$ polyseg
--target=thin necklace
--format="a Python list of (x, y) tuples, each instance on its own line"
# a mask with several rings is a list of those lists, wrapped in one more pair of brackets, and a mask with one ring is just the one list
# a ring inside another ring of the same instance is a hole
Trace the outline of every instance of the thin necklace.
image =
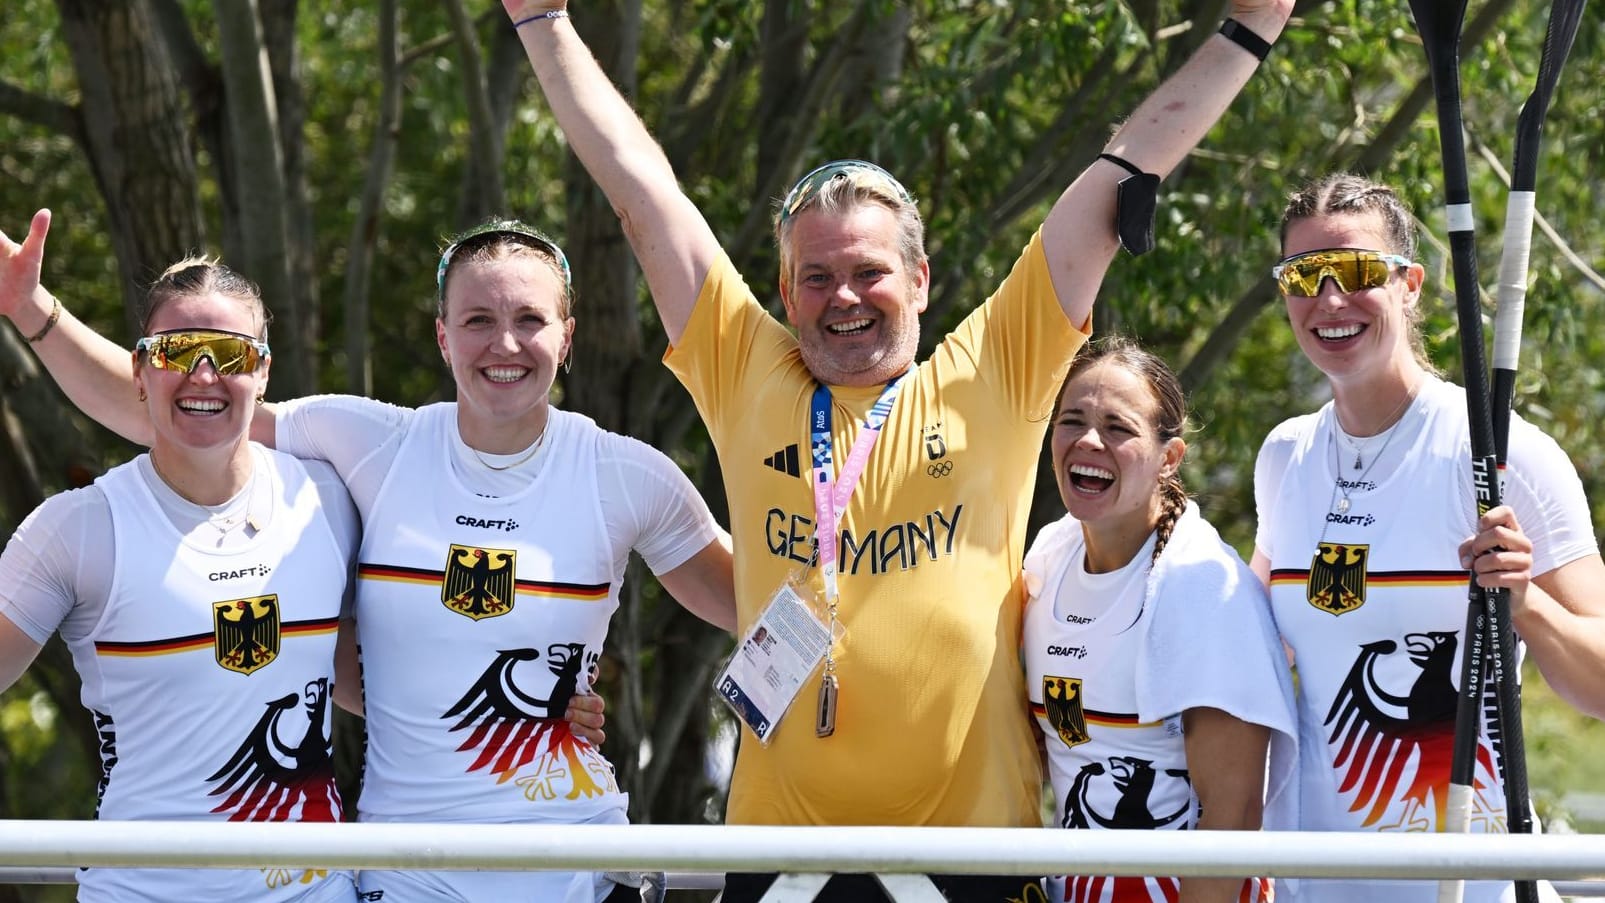
[(477, 449), (468, 446), (476, 459), (484, 466), (493, 471), (502, 472), (518, 467), (531, 459), (540, 449), (544, 442), (544, 438), (550, 425), (550, 414), (547, 423), (543, 426), (542, 431), (530, 448), (516, 460), (504, 465), (495, 465), (485, 460)]
[[(243, 498), (237, 497), (231, 500), (242, 503), (229, 507), (245, 509), (243, 513), (209, 514), (206, 522), (224, 536), (241, 524), (249, 525), (253, 530), (261, 531), (258, 518), (251, 512), (253, 498), (248, 493), (254, 492), (256, 472), (253, 464), (252, 472), (241, 492), (247, 494)], [(177, 485), (161, 468), (153, 452), (148, 457), (153, 468), (164, 484), (183, 500), (199, 507), (210, 510), (217, 507), (195, 502), (179, 489)], [(226, 501), (223, 506), (230, 506)]]
[[(1342, 478), (1336, 436), (1342, 430), (1334, 409), (1332, 442), (1334, 469), (1337, 474), (1334, 479), (1333, 500), (1329, 505), (1332, 512), (1341, 515), (1346, 514), (1351, 508), (1350, 496), (1353, 490), (1366, 483), (1366, 478), (1370, 472), (1382, 458), (1393, 436), (1398, 432), (1402, 417), (1386, 428), (1381, 448), (1355, 481), (1347, 481)], [(1407, 395), (1399, 407), (1390, 415), (1389, 419), (1406, 409), (1417, 393), (1413, 389)], [(1359, 466), (1358, 452), (1355, 467)]]
[[(1362, 453), (1364, 446), (1369, 444), (1376, 436), (1357, 437), (1351, 436), (1344, 430), (1334, 408), (1334, 435), (1342, 437), (1356, 453), (1352, 469), (1360, 470), (1362, 466)], [(1385, 449), (1388, 438), (1391, 438), (1391, 424), (1395, 423), (1400, 414), (1413, 401), (1419, 386), (1409, 391), (1396, 408), (1380, 423), (1389, 429), (1383, 436), (1382, 448), (1378, 450), (1378, 456)]]

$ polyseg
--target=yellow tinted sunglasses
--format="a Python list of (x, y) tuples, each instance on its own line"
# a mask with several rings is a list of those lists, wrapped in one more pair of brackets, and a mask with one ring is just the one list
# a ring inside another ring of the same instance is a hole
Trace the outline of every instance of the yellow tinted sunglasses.
[(135, 345), (135, 351), (145, 354), (148, 363), (157, 368), (184, 373), (192, 373), (203, 357), (210, 360), (215, 371), (224, 376), (255, 372), (270, 355), (269, 345), (252, 336), (223, 331), (201, 330), (174, 330), (140, 338)]
[(1410, 266), (1412, 261), (1400, 255), (1352, 248), (1336, 248), (1311, 251), (1285, 258), (1272, 268), (1272, 275), (1281, 290), (1286, 296), (1312, 298), (1319, 294), (1321, 283), (1329, 277), (1334, 281), (1340, 292), (1349, 293), (1380, 287), (1386, 284), (1394, 270)]

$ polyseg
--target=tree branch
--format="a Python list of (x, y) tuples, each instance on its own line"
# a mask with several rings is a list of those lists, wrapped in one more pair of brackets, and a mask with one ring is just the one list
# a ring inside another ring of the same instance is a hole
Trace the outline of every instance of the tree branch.
[[(1540, 211), (1534, 210), (1534, 221), (1539, 230), (1550, 240), (1562, 257), (1589, 283), (1599, 290), (1605, 291), (1605, 279), (1562, 238)], [(1498, 158), (1488, 146), (1473, 134), (1471, 140), (1477, 152), (1488, 164), (1508, 190), (1511, 184), (1511, 177)]]
[(458, 46), (462, 70), (462, 81), (470, 125), (469, 135), (472, 181), (465, 192), (464, 224), (504, 208), (504, 194), (501, 170), (501, 150), (484, 73), (481, 49), (474, 32), (474, 25), (461, 0), (446, 0), (445, 5), (450, 16), (455, 42)]
[[(870, 16), (870, 8), (874, 0), (860, 0), (826, 52), (819, 59), (805, 80), (804, 87), (785, 116), (784, 133), (774, 136), (773, 145), (779, 149), (767, 176), (760, 175), (754, 188), (748, 215), (726, 247), (732, 261), (746, 261), (763, 234), (767, 232), (771, 216), (768, 199), (779, 195), (785, 187), (789, 174), (796, 170), (822, 120), (821, 113), (850, 57)], [(754, 124), (759, 134), (765, 134), (781, 123), (763, 121)]]
[(79, 111), (77, 107), (24, 89), (7, 80), (0, 79), (0, 112), (45, 128), (73, 139), (76, 144), (84, 145), (84, 135), (79, 118)]
[(349, 240), (345, 280), (344, 316), (347, 375), (347, 390), (356, 395), (372, 395), (372, 375), (368, 326), (372, 270), (381, 222), (382, 201), (393, 170), (398, 145), (402, 104), (399, 56), (400, 43), (396, 0), (380, 0), (377, 34), (377, 50), (380, 72), (380, 97), (363, 187)]

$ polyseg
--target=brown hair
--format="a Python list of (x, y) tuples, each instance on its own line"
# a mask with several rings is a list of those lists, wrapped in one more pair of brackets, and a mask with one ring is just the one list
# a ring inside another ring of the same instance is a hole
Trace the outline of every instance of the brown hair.
[(262, 300), (259, 287), (240, 273), (210, 257), (192, 256), (172, 264), (154, 281), (147, 291), (141, 325), (143, 334), (150, 334), (150, 325), (159, 309), (168, 302), (188, 297), (216, 294), (241, 302), (251, 311), (259, 325), (256, 334), (261, 341), (267, 341), (271, 315)]
[[(1280, 237), (1284, 254), (1288, 234), (1293, 223), (1319, 217), (1349, 215), (1373, 215), (1381, 222), (1388, 247), (1382, 250), (1415, 260), (1417, 248), (1415, 222), (1412, 214), (1392, 188), (1352, 173), (1337, 172), (1310, 181), (1290, 195), (1282, 217)], [(1409, 332), (1408, 339), (1413, 357), (1422, 368), (1431, 373), (1439, 373), (1426, 354), (1422, 323), (1424, 316), (1420, 303), (1405, 311)]]
[[(1183, 437), (1188, 429), (1187, 398), (1177, 375), (1160, 357), (1142, 347), (1134, 339), (1116, 334), (1089, 343), (1074, 357), (1059, 397), (1074, 379), (1097, 366), (1105, 364), (1116, 366), (1141, 378), (1156, 401), (1156, 412), (1151, 424), (1162, 441)], [(1157, 538), (1152, 560), (1156, 561), (1168, 543), (1176, 524), (1186, 507), (1188, 494), (1178, 475), (1173, 474), (1160, 482), (1159, 491), (1162, 497), (1162, 508), (1155, 529)]]

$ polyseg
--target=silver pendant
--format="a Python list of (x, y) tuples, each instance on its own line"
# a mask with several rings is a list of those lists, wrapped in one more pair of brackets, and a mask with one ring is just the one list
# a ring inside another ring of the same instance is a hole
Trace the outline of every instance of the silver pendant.
[(1339, 498), (1335, 506), (1335, 512), (1340, 515), (1345, 514), (1350, 508), (1350, 501), (1347, 495)]
[(834, 674), (826, 673), (822, 678), (819, 692), (816, 725), (816, 737), (830, 737), (834, 733), (838, 690), (838, 681)]

